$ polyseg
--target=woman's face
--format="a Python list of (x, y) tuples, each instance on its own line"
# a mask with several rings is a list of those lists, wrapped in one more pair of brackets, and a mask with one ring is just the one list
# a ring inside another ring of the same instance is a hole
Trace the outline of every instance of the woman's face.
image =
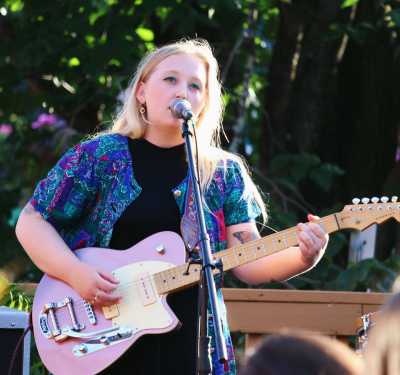
[(182, 125), (182, 120), (174, 117), (171, 112), (170, 108), (173, 101), (178, 98), (183, 98), (190, 101), (195, 120), (199, 115), (204, 105), (206, 94), (206, 82), (207, 76), (205, 64), (200, 58), (195, 55), (178, 54), (167, 57), (158, 64), (146, 82), (139, 82), (136, 97), (140, 102), (146, 104), (146, 119), (150, 122), (149, 127), (163, 127), (163, 130), (180, 130)]

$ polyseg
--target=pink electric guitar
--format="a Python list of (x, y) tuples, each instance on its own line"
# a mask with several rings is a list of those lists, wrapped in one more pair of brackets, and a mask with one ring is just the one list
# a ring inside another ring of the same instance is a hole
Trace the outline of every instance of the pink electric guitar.
[[(40, 356), (48, 369), (56, 375), (89, 375), (98, 373), (117, 360), (137, 339), (146, 334), (160, 334), (173, 330), (179, 323), (176, 317), (167, 304), (167, 295), (199, 282), (200, 265), (191, 265), (189, 275), (184, 274), (187, 268), (185, 262), (185, 250), (182, 239), (176, 234), (171, 232), (162, 232), (151, 236), (129, 249), (122, 251), (99, 248), (86, 248), (75, 251), (78, 258), (85, 262), (99, 266), (111, 272), (121, 281), (117, 291), (125, 297), (120, 304), (105, 308), (94, 306), (84, 300), (67, 284), (55, 278), (45, 275), (38, 286), (33, 307), (33, 322), (36, 341)], [(381, 202), (375, 197), (370, 204), (364, 197), (363, 204), (346, 205), (342, 212), (330, 215), (316, 221), (328, 234), (346, 228), (363, 230), (375, 223), (381, 224), (391, 218), (400, 221), (400, 204), (395, 203), (397, 198), (392, 199), (392, 204), (384, 197)], [(225, 250), (213, 256), (222, 258), (224, 271), (291, 247), (298, 245), (298, 229), (295, 227)], [(214, 269), (214, 274), (220, 272)]]

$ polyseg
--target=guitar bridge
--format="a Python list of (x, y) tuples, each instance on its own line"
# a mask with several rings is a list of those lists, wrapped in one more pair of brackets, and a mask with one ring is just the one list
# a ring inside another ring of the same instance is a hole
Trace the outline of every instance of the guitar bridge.
[[(60, 331), (56, 315), (56, 310), (66, 307), (68, 308), (69, 313), (72, 323), (72, 329), (77, 332), (82, 330), (85, 328), (85, 324), (80, 324), (77, 322), (72, 304), (73, 303), (72, 298), (68, 297), (63, 300), (63, 301), (55, 303), (53, 302), (47, 303), (42, 310), (39, 316), (39, 323), (41, 330), (45, 337), (49, 339), (54, 338), (56, 342), (61, 342), (66, 340), (69, 337), (65, 335)], [(48, 314), (50, 316), (54, 330), (51, 331), (47, 320)]]

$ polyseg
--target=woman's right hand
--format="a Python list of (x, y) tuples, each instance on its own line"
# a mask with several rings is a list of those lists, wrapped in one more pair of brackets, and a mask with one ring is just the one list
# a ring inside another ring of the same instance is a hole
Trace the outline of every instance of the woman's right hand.
[[(112, 292), (116, 290), (120, 281), (114, 277), (111, 273), (105, 270), (100, 267), (79, 261), (78, 263), (75, 263), (69, 275), (67, 282), (83, 299), (93, 305), (104, 306), (108, 306), (119, 303), (123, 296), (119, 294), (113, 294)], [(91, 303), (95, 298), (98, 292), (99, 292), (95, 302)]]

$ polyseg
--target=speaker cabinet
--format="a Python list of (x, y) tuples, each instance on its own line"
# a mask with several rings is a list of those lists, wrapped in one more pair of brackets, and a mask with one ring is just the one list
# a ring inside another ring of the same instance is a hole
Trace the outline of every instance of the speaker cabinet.
[[(0, 307), (0, 375), (8, 375), (11, 362), (17, 344), (28, 325), (29, 314), (26, 312), (6, 307)], [(30, 361), (30, 343), (31, 335), (29, 331), (20, 347), (16, 359), (14, 363), (12, 375), (29, 375)]]

